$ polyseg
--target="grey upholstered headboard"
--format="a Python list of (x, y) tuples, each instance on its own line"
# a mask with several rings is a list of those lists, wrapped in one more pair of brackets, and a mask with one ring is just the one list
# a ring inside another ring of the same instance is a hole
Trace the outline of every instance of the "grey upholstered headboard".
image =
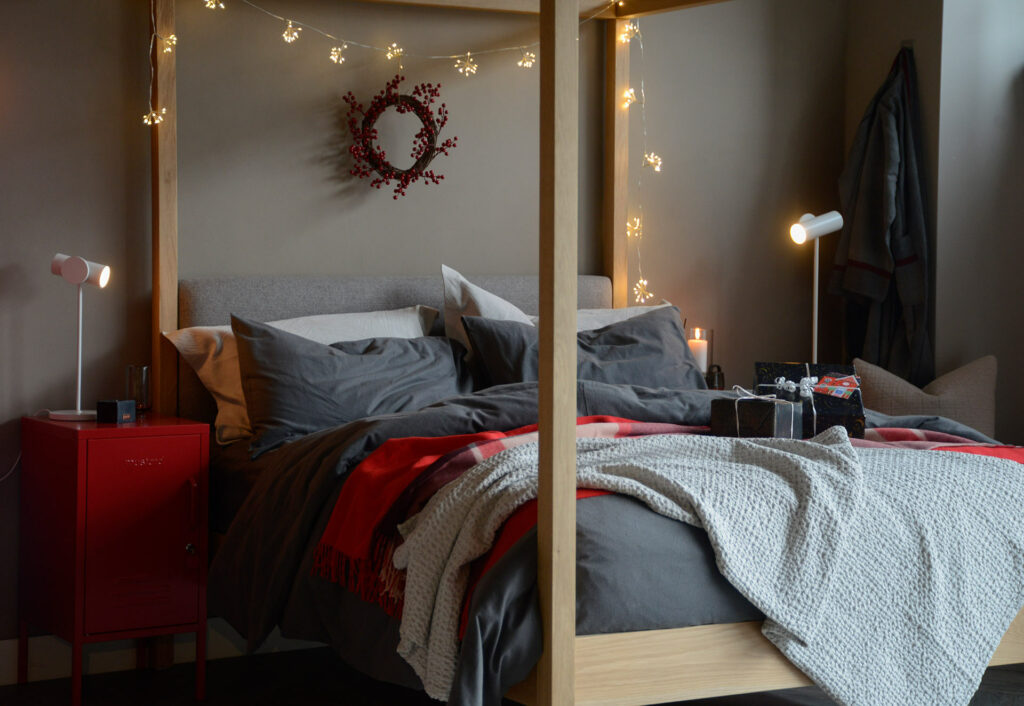
[[(443, 310), (442, 280), (439, 276), (381, 276), (369, 277), (285, 276), (267, 277), (259, 276), (189, 279), (179, 281), (179, 327), (229, 324), (231, 314), (267, 321), (317, 314), (386, 310), (422, 304)], [(478, 276), (469, 280), (511, 302), (529, 314), (536, 314), (539, 308), (537, 276)], [(214, 402), (189, 366), (178, 361), (178, 408), (180, 416), (212, 422), (216, 413)], [(603, 308), (611, 306), (611, 283), (608, 277), (587, 275), (578, 277), (578, 305), (582, 308)]]

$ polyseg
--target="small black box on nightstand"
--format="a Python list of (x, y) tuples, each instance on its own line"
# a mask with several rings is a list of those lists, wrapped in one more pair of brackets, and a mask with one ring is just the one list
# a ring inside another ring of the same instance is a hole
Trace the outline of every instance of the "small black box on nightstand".
[(136, 404), (135, 400), (101, 400), (97, 402), (97, 422), (102, 423), (132, 423), (136, 421)]

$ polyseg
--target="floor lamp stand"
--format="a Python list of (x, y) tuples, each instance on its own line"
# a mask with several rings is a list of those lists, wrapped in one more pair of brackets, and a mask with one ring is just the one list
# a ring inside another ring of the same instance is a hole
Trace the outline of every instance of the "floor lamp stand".
[(819, 239), (815, 238), (814, 243), (813, 287), (812, 298), (812, 353), (811, 362), (815, 365), (818, 361), (818, 317), (819, 277)]

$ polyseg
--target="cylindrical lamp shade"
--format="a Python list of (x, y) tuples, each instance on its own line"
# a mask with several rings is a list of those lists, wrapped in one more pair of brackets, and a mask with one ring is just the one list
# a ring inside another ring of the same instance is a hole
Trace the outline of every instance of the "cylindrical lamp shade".
[(821, 215), (806, 214), (802, 216), (799, 223), (793, 225), (790, 230), (790, 234), (793, 241), (799, 245), (842, 229), (843, 225), (843, 217), (838, 211), (831, 211)]
[(62, 276), (68, 282), (76, 285), (87, 283), (102, 288), (108, 285), (111, 272), (110, 267), (105, 265), (89, 261), (77, 256), (69, 256), (58, 252), (51, 261), (51, 274)]

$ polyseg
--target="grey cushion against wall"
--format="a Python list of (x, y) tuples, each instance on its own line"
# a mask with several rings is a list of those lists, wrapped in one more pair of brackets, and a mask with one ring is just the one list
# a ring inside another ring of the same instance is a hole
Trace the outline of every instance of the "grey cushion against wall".
[[(578, 332), (578, 379), (615, 384), (630, 384), (653, 388), (706, 389), (706, 383), (686, 342), (676, 307), (664, 307), (602, 328)], [(538, 380), (538, 329), (530, 324), (468, 316), (463, 318), (463, 323), (488, 379), (478, 382), (477, 387)]]
[(242, 383), (247, 409), (254, 432), (250, 448), (257, 455), (299, 436), (366, 417), (418, 409), (466, 391), (467, 385), (460, 368), (461, 351), (453, 352), (452, 343), (441, 337), (410, 338), (377, 338), (326, 345), (285, 332), (270, 326), (232, 316), (232, 326), (237, 342)]
[(859, 359), (853, 361), (857, 373), (861, 378), (864, 407), (892, 416), (913, 415), (930, 415), (946, 417), (967, 425), (990, 437), (995, 435), (995, 401), (997, 362), (995, 356), (988, 355), (941, 376), (921, 389), (880, 367)]

